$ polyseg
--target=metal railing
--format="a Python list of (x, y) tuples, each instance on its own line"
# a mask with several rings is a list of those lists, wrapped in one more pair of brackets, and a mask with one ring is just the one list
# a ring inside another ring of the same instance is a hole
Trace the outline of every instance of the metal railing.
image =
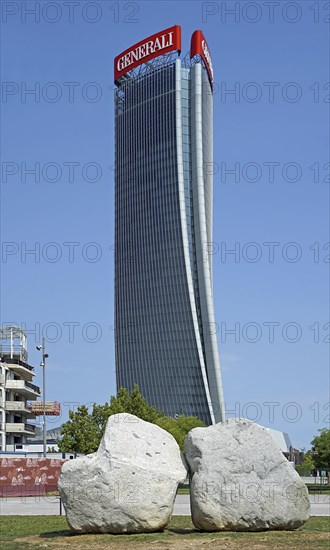
[(41, 391), (40, 393), (40, 388), (37, 386), (31, 383), (32, 382), (25, 381), (25, 385), (35, 391), (39, 393), (40, 395)]
[(33, 425), (25, 423), (24, 426), (25, 430), (30, 432), (33, 433), (35, 432), (36, 427)]
[(2, 358), (3, 362), (10, 364), (16, 364), (24, 367), (32, 372), (34, 371), (34, 368), (23, 361), (16, 356), (17, 357), (11, 357), (9, 353), (1, 353), (1, 350), (0, 353), (0, 357)]

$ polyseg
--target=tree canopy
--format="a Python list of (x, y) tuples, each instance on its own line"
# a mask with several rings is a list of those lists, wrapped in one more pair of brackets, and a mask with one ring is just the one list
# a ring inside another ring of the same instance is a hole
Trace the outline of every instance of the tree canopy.
[(311, 443), (313, 447), (313, 460), (315, 464), (316, 468), (321, 468), (330, 469), (330, 429), (324, 428), (319, 431), (319, 435), (315, 436)]
[(312, 471), (315, 467), (315, 463), (311, 454), (311, 450), (306, 453), (304, 451), (300, 454), (304, 455), (302, 457), (301, 464), (297, 464), (296, 467), (296, 471), (302, 476), (310, 476), (310, 475)]
[(91, 413), (85, 405), (80, 405), (76, 411), (69, 411), (69, 420), (61, 426), (61, 436), (57, 441), (60, 452), (76, 452), (88, 454), (96, 451), (101, 440), (108, 418), (112, 415), (118, 413), (128, 413), (136, 416), (146, 421), (156, 424), (173, 435), (182, 450), (184, 441), (186, 435), (192, 428), (205, 426), (204, 422), (193, 416), (186, 416), (181, 414), (176, 418), (167, 417), (163, 412), (149, 405), (140, 392), (137, 384), (130, 393), (124, 388), (120, 388), (116, 396), (112, 396), (109, 403), (102, 405), (94, 404)]

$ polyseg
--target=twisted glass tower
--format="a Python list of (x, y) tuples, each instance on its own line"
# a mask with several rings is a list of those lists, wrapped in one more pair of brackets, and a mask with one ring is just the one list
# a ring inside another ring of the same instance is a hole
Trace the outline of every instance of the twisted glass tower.
[(212, 175), (210, 169), (213, 157), (212, 116), (213, 103), (212, 86), (206, 64), (201, 55), (196, 55), (187, 63), (168, 54), (117, 80), (115, 99), (115, 302), (117, 387), (125, 387), (131, 390), (136, 383), (148, 402), (171, 416), (179, 414), (195, 415), (208, 424), (224, 420), (224, 404), (214, 316), (210, 246), (212, 242)]

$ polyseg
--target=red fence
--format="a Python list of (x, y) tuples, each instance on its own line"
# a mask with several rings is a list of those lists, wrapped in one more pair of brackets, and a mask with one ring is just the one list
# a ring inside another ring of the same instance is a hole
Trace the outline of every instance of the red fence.
[(61, 459), (43, 458), (0, 458), (0, 496), (23, 496), (44, 495), (51, 492), (57, 491), (57, 483), (61, 468), (65, 460)]

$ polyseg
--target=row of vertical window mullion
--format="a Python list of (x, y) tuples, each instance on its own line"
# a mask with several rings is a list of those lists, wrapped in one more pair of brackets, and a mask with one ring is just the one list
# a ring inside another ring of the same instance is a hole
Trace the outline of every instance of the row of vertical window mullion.
[[(125, 232), (127, 235), (127, 226), (126, 228), (127, 220), (126, 214), (127, 206), (127, 187), (128, 171), (126, 165), (125, 153), (127, 137), (125, 133), (124, 125), (126, 118), (126, 108), (125, 110), (125, 119), (123, 116), (122, 127), (123, 142), (122, 151), (122, 164), (124, 169), (122, 176), (123, 180), (121, 186), (121, 191), (124, 195), (122, 199), (121, 221), (122, 231), (122, 243), (121, 248), (122, 252), (121, 259), (121, 270), (122, 284), (121, 288), (122, 296), (122, 316), (121, 323), (122, 337), (124, 341), (128, 338), (128, 332), (126, 312), (127, 302), (126, 271), (125, 260), (125, 247), (127, 247), (127, 243), (125, 237)], [(129, 347), (121, 346), (124, 348), (125, 364), (125, 375), (127, 378), (127, 360), (129, 352)]]
[[(182, 90), (184, 89), (186, 93), (182, 93), (182, 106), (185, 110), (183, 113), (186, 115), (182, 121), (189, 131), (189, 118), (188, 120), (189, 112), (189, 104), (188, 85), (187, 87), (183, 85), (184, 80), (182, 78)], [(182, 136), (183, 144), (182, 142), (183, 154), (183, 158), (184, 164), (189, 158), (190, 152), (189, 147), (187, 144), (187, 139), (183, 138), (186, 134), (185, 131)], [(198, 406), (196, 400), (196, 392), (199, 389), (194, 386), (191, 389), (190, 398), (196, 406), (196, 410), (198, 410)], [(190, 179), (188, 174), (188, 187), (187, 191), (185, 185), (185, 206), (186, 204), (186, 196), (190, 194)], [(190, 252), (190, 248), (191, 236), (188, 235), (189, 253), (189, 257), (190, 263), (192, 260), (192, 256)], [(187, 371), (186, 376), (191, 376), (190, 365), (187, 365), (186, 370)], [(190, 225), (191, 220), (187, 216), (187, 221)], [(186, 351), (187, 359), (190, 357), (190, 352), (189, 355)], [(185, 170), (185, 163), (184, 168)]]
[[(142, 175), (141, 179), (143, 192), (142, 197), (142, 210), (145, 211), (146, 199), (146, 187), (145, 183), (146, 179), (146, 157), (148, 153), (148, 147), (146, 143), (146, 134), (145, 130), (146, 122), (147, 102), (149, 81), (151, 79), (147, 79), (144, 85), (141, 86), (142, 92), (140, 114), (141, 112), (141, 120), (140, 124), (141, 130), (141, 139), (142, 151), (144, 147), (146, 151), (142, 158)], [(149, 397), (150, 395), (150, 389), (152, 386), (153, 370), (153, 365), (151, 365), (147, 358), (147, 353), (145, 350), (148, 346), (149, 332), (150, 328), (149, 327), (148, 317), (143, 320), (144, 332), (144, 349), (145, 356), (143, 356), (143, 360), (146, 365), (148, 362), (148, 370), (143, 369), (146, 379), (144, 383), (147, 384)], [(147, 251), (147, 242), (148, 238), (146, 234), (147, 233), (145, 225), (145, 217), (142, 215), (141, 224), (141, 229), (142, 229), (140, 238), (143, 238), (143, 251)], [(146, 296), (147, 307), (150, 308), (150, 297), (147, 291)], [(143, 285), (146, 286), (147, 282), (144, 275)], [(143, 255), (141, 258), (141, 263), (140, 268), (142, 268)]]
[[(116, 242), (116, 247), (118, 254), (118, 294), (117, 327), (118, 334), (117, 341), (117, 345), (120, 350), (120, 355), (124, 364), (124, 358), (122, 349), (121, 340), (123, 338), (122, 315), (122, 310), (124, 301), (122, 280), (123, 274), (123, 270), (122, 259), (123, 255), (122, 246), (122, 242)], [(121, 212), (123, 208), (123, 197), (122, 184), (119, 184), (117, 193), (118, 197), (117, 226), (119, 229), (118, 239), (121, 239), (122, 231), (122, 219)], [(120, 171), (121, 180), (124, 176), (123, 169), (123, 161), (122, 156), (124, 136), (123, 127), (123, 114), (120, 118), (118, 125), (118, 129), (120, 138), (120, 143), (119, 145), (120, 149), (119, 156), (121, 168)], [(121, 374), (122, 378), (123, 374)]]

